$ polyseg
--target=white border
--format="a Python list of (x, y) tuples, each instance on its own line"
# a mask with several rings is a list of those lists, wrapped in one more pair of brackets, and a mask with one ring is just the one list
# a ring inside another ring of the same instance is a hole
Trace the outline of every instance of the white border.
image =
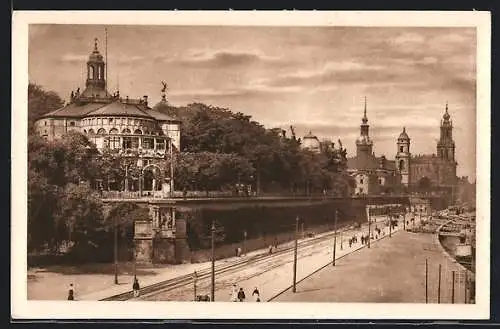
[[(12, 108), (12, 155), (11, 280), (11, 314), (14, 319), (86, 319), (91, 318), (114, 319), (331, 319), (433, 319), (453, 320), (489, 318), (490, 296), (490, 121), (491, 24), (489, 12), (384, 12), (250, 11), (172, 11), (168, 12), (152, 11), (129, 12), (123, 11), (67, 11), (63, 12), (45, 11), (15, 11), (13, 15), (12, 82), (13, 91)], [(477, 165), (477, 269), (477, 299), (474, 305), (417, 304), (345, 303), (243, 303), (139, 302), (128, 303), (118, 302), (88, 302), (80, 301), (76, 303), (44, 301), (27, 301), (26, 259), (27, 249), (26, 239), (27, 225), (27, 99), (26, 94), (28, 83), (28, 24), (44, 24), (198, 25), (336, 26), (477, 27), (477, 120)]]

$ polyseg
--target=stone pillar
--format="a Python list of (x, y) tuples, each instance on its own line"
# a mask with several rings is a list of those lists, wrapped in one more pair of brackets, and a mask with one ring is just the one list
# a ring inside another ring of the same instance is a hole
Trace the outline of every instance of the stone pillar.
[(158, 150), (157, 149), (157, 142), (156, 138), (153, 138), (153, 143), (154, 141), (153, 146), (154, 151)]
[(141, 149), (142, 149), (142, 138), (140, 135), (138, 138), (138, 148)]

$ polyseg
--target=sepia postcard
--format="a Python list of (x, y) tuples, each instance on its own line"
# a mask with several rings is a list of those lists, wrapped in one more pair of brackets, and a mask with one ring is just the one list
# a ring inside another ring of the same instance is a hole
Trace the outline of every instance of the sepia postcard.
[(72, 11), (64, 12), (13, 12), (12, 195), (11, 316), (18, 319), (488, 319), (490, 306), (490, 14), (486, 12), (175, 11), (167, 12)]

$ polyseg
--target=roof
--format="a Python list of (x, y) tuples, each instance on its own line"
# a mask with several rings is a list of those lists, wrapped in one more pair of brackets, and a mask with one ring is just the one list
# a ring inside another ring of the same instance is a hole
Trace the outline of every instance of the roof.
[(408, 140), (410, 139), (406, 132), (405, 127), (403, 127), (403, 131), (402, 132), (399, 136), (398, 139), (402, 140), (400, 139)]
[[(358, 156), (352, 157), (347, 159), (347, 168), (351, 169), (366, 170), (372, 170), (381, 169), (380, 164), (383, 157), (376, 157), (372, 155), (363, 156), (359, 157)], [(385, 165), (383, 169), (390, 170), (396, 170), (396, 162), (393, 160), (389, 160), (385, 159)]]
[(85, 116), (89, 113), (94, 111), (108, 104), (106, 103), (89, 103), (83, 104), (71, 103), (63, 107), (54, 111), (45, 114), (40, 118), (53, 117), (81, 117)]
[(104, 106), (92, 112), (87, 114), (87, 116), (131, 116), (138, 117), (155, 118), (148, 114), (147, 108), (145, 105), (125, 103), (117, 101), (115, 101)]
[(152, 109), (148, 109), (146, 112), (157, 120), (160, 121), (174, 121), (178, 122), (180, 121), (179, 119), (156, 110)]

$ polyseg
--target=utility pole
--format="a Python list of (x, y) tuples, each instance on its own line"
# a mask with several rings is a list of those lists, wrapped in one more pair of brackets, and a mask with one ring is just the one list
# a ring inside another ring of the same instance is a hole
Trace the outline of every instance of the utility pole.
[(215, 240), (215, 221), (212, 221), (211, 232), (211, 301), (213, 302), (215, 298), (215, 252), (214, 248)]
[(334, 235), (333, 253), (332, 266), (335, 266), (336, 258), (336, 251), (337, 233), (337, 229), (338, 211), (336, 210), (335, 209), (334, 227), (335, 232)]
[(296, 291), (296, 283), (297, 265), (297, 261), (298, 241), (298, 232), (299, 218), (297, 215), (296, 220), (295, 235), (294, 254), (293, 273), (293, 285), (292, 292), (295, 293)]
[(438, 273), (438, 304), (440, 303), (441, 291), (441, 264), (439, 264)]
[(193, 287), (194, 299), (192, 300), (196, 301), (197, 295), (197, 273), (198, 272), (194, 271), (193, 276)]
[(428, 301), (428, 260), (426, 257), (425, 264), (425, 302), (427, 305)]
[(467, 270), (465, 270), (464, 273), (464, 303), (467, 304), (467, 279), (468, 281), (467, 274)]
[(369, 223), (368, 228), (369, 228), (368, 233), (368, 248), (372, 247), (371, 246), (371, 223), (370, 208), (368, 208), (368, 225)]
[(117, 286), (118, 282), (118, 244), (117, 239), (118, 235), (117, 234), (117, 225), (116, 216), (113, 216), (114, 239), (114, 282)]
[(455, 298), (455, 271), (452, 271), (452, 285), (451, 290), (452, 288), (451, 296), (451, 300), (452, 304), (454, 304)]
[(244, 230), (244, 236), (242, 252), (243, 255), (246, 255), (246, 246), (247, 232), (248, 231)]

